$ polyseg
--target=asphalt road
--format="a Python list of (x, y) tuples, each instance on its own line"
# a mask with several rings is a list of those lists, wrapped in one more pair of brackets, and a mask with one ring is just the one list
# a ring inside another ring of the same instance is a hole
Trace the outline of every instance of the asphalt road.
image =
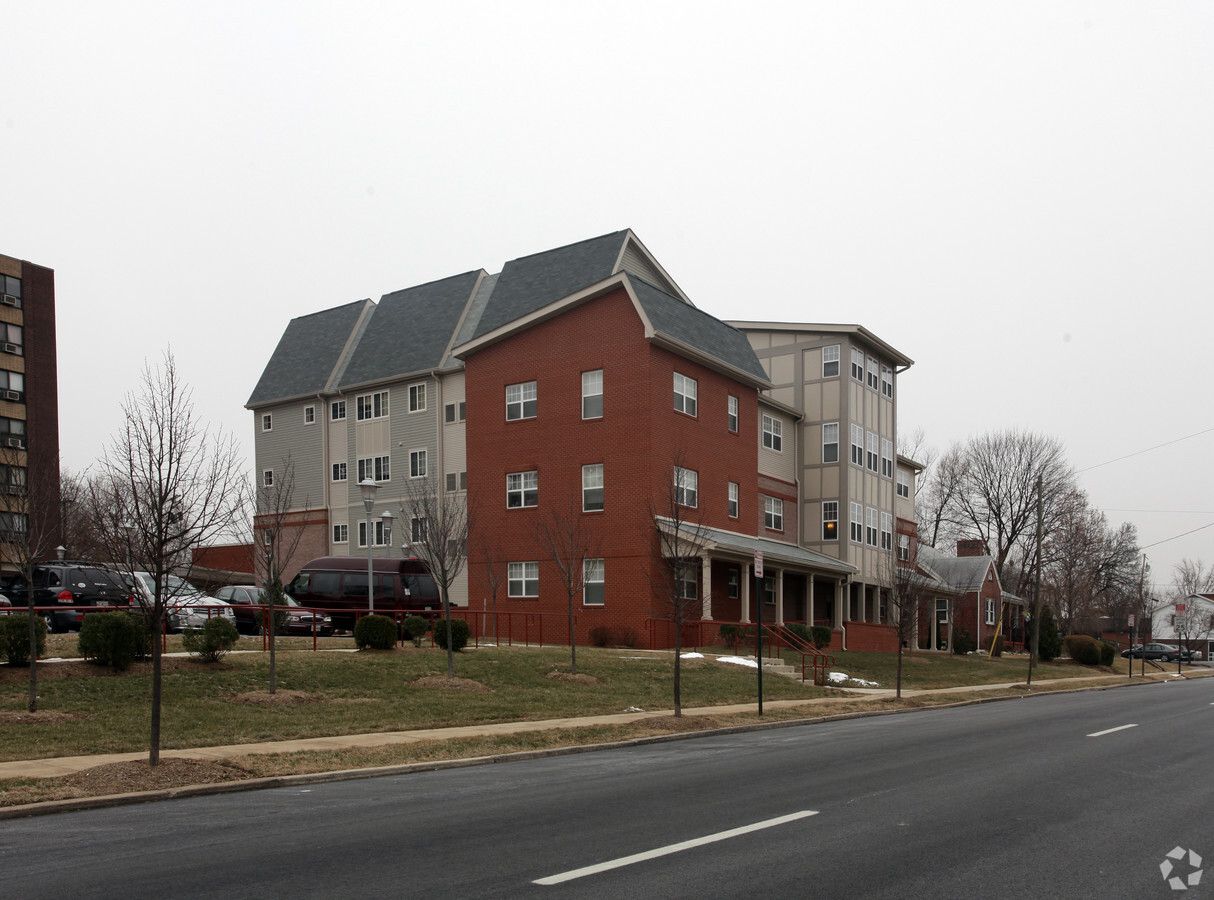
[[(221, 897), (540, 897), (563, 898), (768, 897), (1214, 897), (1214, 829), (1210, 746), (1214, 737), (1214, 679), (1201, 679), (653, 744), (648, 746), (409, 775), (173, 801), (0, 822), (0, 898)], [(1159, 867), (1176, 847), (1184, 851), (1169, 874), (1184, 881), (1185, 892), (1172, 890)]]

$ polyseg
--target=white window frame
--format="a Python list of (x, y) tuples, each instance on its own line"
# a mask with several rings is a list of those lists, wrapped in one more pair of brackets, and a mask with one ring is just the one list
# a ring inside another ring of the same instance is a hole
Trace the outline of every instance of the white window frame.
[(369, 479), (378, 482), (390, 482), (390, 457), (386, 455), (372, 457), (360, 458), (357, 465), (359, 482)]
[(886, 478), (892, 479), (894, 475), (893, 442), (889, 439), (881, 438), (881, 475)]
[(777, 531), (784, 531), (783, 502), (782, 498), (777, 498), (766, 496), (764, 498), (764, 524), (767, 529)]
[(533, 598), (538, 597), (539, 567), (538, 561), (508, 562), (508, 597), (515, 598)]
[(728, 516), (731, 518), (739, 518), (739, 484), (734, 482), (728, 482)]
[(389, 417), (389, 392), (385, 390), (357, 396), (356, 401), (356, 421), (370, 421), (376, 419)]
[(428, 471), (428, 453), (427, 449), (424, 448), (410, 451), (410, 478), (423, 478), (427, 477)]
[(426, 411), (427, 405), (427, 386), (425, 382), (408, 385), (408, 413), (414, 413)]
[[(822, 378), (831, 378), (838, 377), (840, 373), (841, 363), (840, 345), (837, 344), (833, 345), (824, 346), (822, 350)], [(833, 371), (830, 370), (833, 365)]]
[(837, 463), (839, 459), (839, 422), (823, 423), (822, 438), (822, 463), (827, 464)]
[(996, 625), (995, 599), (991, 598), (984, 598), (985, 624), (991, 626)]
[(698, 382), (693, 378), (684, 375), (676, 371), (673, 375), (674, 405), (675, 410), (693, 417), (697, 417)]
[(904, 499), (910, 499), (910, 474), (907, 470), (899, 468), (896, 473), (896, 495)]
[[(604, 413), (604, 374), (602, 369), (582, 371), (582, 420), (602, 418)], [(593, 402), (597, 399), (597, 403)]]
[(330, 420), (335, 421), (346, 420), (346, 401), (342, 399), (330, 402)]
[(410, 528), (411, 542), (416, 544), (421, 543), (425, 543), (428, 537), (428, 521), (427, 517), (421, 516), (412, 516), (410, 519)]
[(849, 501), (849, 538), (852, 543), (862, 544), (864, 536), (863, 504), (853, 501)]
[(870, 472), (877, 473), (879, 470), (879, 436), (873, 432), (867, 432), (867, 444), (866, 467)]
[(458, 401), (445, 404), (444, 415), (444, 424), (457, 424), (465, 421), (466, 417), (466, 401)]
[(333, 525), (333, 534), (332, 532), (333, 543), (338, 544), (348, 543), (348, 524), (344, 523), (337, 523)]
[(867, 386), (874, 391), (879, 391), (879, 362), (875, 357), (869, 356), (867, 359)]
[(538, 470), (507, 473), (507, 509), (532, 508), (538, 506)]
[(274, 470), (270, 468), (262, 470), (262, 486), (268, 488), (274, 486)]
[(311, 425), (315, 423), (315, 405), (310, 405), (303, 408), (303, 417), (304, 425)]
[(538, 385), (536, 380), (506, 385), (506, 421), (519, 421), (538, 417)]
[(583, 560), (583, 605), (592, 606), (600, 607), (605, 605), (605, 558), (589, 558)]
[(881, 394), (889, 399), (893, 400), (893, 371), (891, 367), (882, 364), (881, 369)]
[(331, 480), (334, 482), (343, 482), (347, 480), (348, 476), (348, 469), (347, 462), (334, 462), (332, 465)]
[(727, 429), (732, 433), (737, 433), (739, 430), (739, 406), (738, 397), (732, 395), (728, 395), (727, 402)]
[(698, 471), (675, 466), (674, 474), (674, 482), (675, 500), (678, 505), (693, 508), (698, 508)]
[(851, 352), (851, 374), (853, 379), (863, 384), (864, 380), (865, 355), (862, 349), (852, 347)]
[(822, 541), (838, 541), (839, 501), (824, 501), (822, 505)]
[[(604, 465), (600, 463), (582, 465), (582, 512), (598, 512), (605, 510), (605, 482)], [(597, 491), (597, 505), (593, 505), (593, 497)]]
[(762, 417), (763, 431), (763, 447), (778, 453), (782, 452), (782, 421), (773, 416), (764, 413)]
[(264, 432), (268, 432), (272, 431), (273, 425), (272, 413), (264, 413), (261, 417), (261, 430)]
[(860, 468), (864, 468), (864, 431), (863, 426), (855, 423), (851, 423), (849, 428), (850, 436), (850, 462)]
[(910, 557), (910, 535), (902, 534), (897, 535), (897, 551), (898, 559), (902, 561), (909, 561)]
[(866, 516), (865, 541), (867, 546), (874, 547), (878, 547), (879, 527), (879, 520), (878, 509), (871, 507), (866, 507)]
[(886, 511), (881, 511), (880, 516), (880, 546), (883, 551), (893, 551), (893, 518), (892, 514)]

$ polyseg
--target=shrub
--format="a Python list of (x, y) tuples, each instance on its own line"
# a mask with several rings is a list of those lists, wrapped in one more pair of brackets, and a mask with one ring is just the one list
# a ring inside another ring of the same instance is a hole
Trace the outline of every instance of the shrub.
[(182, 636), (182, 646), (186, 651), (197, 655), (206, 662), (217, 662), (229, 651), (235, 647), (239, 639), (239, 633), (233, 623), (224, 617), (217, 616), (208, 620), (201, 629), (186, 628)]
[(424, 635), (430, 630), (430, 623), (426, 618), (419, 616), (413, 615), (405, 618), (402, 626), (404, 637), (409, 638), (415, 647), (421, 647)]
[[(25, 613), (0, 616), (0, 658), (6, 659), (10, 666), (26, 666), (30, 665), (29, 628), (29, 615)], [(36, 638), (36, 651), (39, 658), (45, 654), (46, 644), (46, 622), (39, 616), (35, 616)]]
[[(589, 638), (592, 645), (598, 647), (626, 647), (633, 648), (637, 646), (637, 633), (633, 628), (625, 626), (595, 626), (589, 630)], [(723, 629), (732, 626), (722, 626)]]
[(828, 626), (814, 625), (811, 630), (812, 639), (815, 646), (819, 650), (824, 649), (830, 646), (833, 636), (832, 630)]
[(1089, 666), (1101, 665), (1101, 655), (1100, 642), (1088, 635), (1078, 634), (1066, 636), (1063, 643), (1070, 658), (1077, 663)]
[(1113, 666), (1116, 658), (1116, 649), (1110, 642), (1101, 640), (1099, 643), (1100, 647), (1100, 665), (1108, 667)]
[(356, 645), (360, 650), (366, 649), (377, 650), (390, 650), (394, 648), (397, 640), (397, 625), (391, 617), (375, 614), (360, 617), (355, 625), (353, 634)]
[[(989, 654), (995, 657), (1001, 657), (1004, 649), (1004, 640), (1002, 635), (995, 636), (993, 635), (984, 640), (984, 651)], [(992, 653), (992, 642), (994, 645), (994, 649)]]
[[(1052, 610), (1049, 606), (1043, 606), (1041, 613), (1040, 628), (1038, 643), (1038, 659), (1044, 663), (1058, 658), (1062, 649), (1062, 640), (1059, 634)], [(1033, 623), (1029, 621), (1027, 634), (1032, 634)]]
[(733, 646), (740, 637), (740, 630), (739, 626), (732, 624), (723, 624), (719, 627), (718, 636), (723, 644)]
[[(470, 634), (470, 630), (466, 621), (461, 619), (450, 619), (450, 626), (453, 652), (460, 652), (467, 644)], [(447, 624), (445, 620), (436, 620), (433, 627), (434, 644), (443, 649), (447, 649)]]
[(954, 653), (960, 655), (968, 654), (972, 652), (976, 649), (976, 644), (971, 634), (965, 629), (961, 628), (957, 628), (954, 633), (953, 648)]
[(812, 638), (806, 625), (802, 623), (789, 623), (784, 626), (786, 630), (805, 642), (808, 643), (812, 642)]
[(141, 621), (123, 612), (109, 612), (88, 614), (82, 621), (78, 643), (78, 651), (85, 658), (96, 665), (109, 666), (118, 671), (126, 670), (141, 651), (147, 630)]

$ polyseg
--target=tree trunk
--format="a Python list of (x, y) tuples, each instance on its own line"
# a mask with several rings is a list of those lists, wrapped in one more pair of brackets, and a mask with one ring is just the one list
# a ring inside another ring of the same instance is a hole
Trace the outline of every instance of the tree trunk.
[(160, 749), (162, 682), (162, 633), (163, 620), (162, 615), (152, 615), (152, 697), (148, 763), (153, 767), (159, 765)]
[(674, 695), (674, 717), (682, 717), (681, 698), (681, 616), (675, 615), (675, 622), (673, 691)]
[(448, 678), (452, 679), (455, 677), (454, 670), (454, 655), (452, 635), (451, 619), (449, 597), (445, 587), (442, 592), (442, 599), (446, 632), (446, 644), (448, 667)]
[(569, 597), (568, 610), (568, 618), (570, 642), (571, 654), (571, 673), (576, 676), (577, 672), (576, 655), (576, 642), (574, 629), (573, 596), (571, 592)]
[(37, 649), (37, 626), (33, 588), (33, 579), (27, 579), (28, 589), (29, 658), (29, 677), (28, 712), (37, 712), (37, 664), (38, 660)]

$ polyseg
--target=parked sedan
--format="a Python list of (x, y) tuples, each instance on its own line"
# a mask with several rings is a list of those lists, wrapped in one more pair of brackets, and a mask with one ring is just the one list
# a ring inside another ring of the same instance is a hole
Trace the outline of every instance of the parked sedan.
[[(261, 634), (265, 631), (266, 615), (266, 601), (263, 591), (253, 585), (232, 585), (220, 588), (216, 593), (217, 599), (230, 604), (234, 612), (238, 631), (249, 634)], [(314, 632), (324, 637), (333, 634), (334, 627), (331, 617), (302, 607), (295, 599), (285, 594), (279, 608), (276, 630), (278, 634), (311, 636)]]
[(1191, 662), (1192, 654), (1186, 649), (1173, 647), (1169, 645), (1157, 643), (1148, 643), (1144, 645), (1135, 645), (1131, 648), (1121, 653), (1123, 658), (1144, 658), (1150, 660), (1160, 660), (1166, 662), (1171, 662), (1179, 657), (1184, 662)]
[[(178, 632), (188, 628), (201, 628), (207, 620), (216, 616), (224, 617), (235, 624), (235, 617), (229, 605), (203, 593), (184, 580), (174, 575), (168, 575), (165, 584), (167, 595), (164, 599), (166, 629), (170, 632)], [(128, 585), (134, 590), (136, 603), (146, 609), (150, 609), (155, 600), (155, 579), (147, 572), (135, 571), (133, 581), (127, 577)]]
[(12, 605), (11, 601), (7, 597), (0, 593), (0, 614), (7, 614), (11, 611)]

